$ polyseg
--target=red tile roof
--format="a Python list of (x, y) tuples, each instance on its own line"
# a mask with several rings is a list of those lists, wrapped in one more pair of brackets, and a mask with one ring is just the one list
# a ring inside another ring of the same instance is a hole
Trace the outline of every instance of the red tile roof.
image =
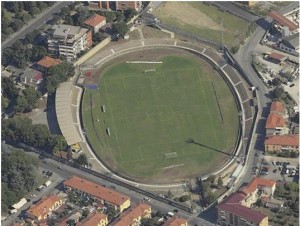
[(94, 27), (98, 25), (104, 21), (105, 19), (106, 21), (106, 18), (100, 15), (96, 14), (95, 14), (83, 22), (86, 23), (84, 24)]
[(69, 179), (65, 181), (64, 180), (64, 185), (82, 191), (100, 199), (105, 200), (110, 203), (120, 206), (121, 205), (125, 202), (130, 199), (128, 196), (122, 194), (111, 189), (106, 188), (100, 185), (76, 176), (74, 176)]
[(299, 146), (299, 135), (297, 134), (290, 134), (286, 135), (280, 135), (282, 136), (276, 135), (270, 136), (265, 139), (265, 145), (274, 145), (291, 146)]
[(41, 200), (36, 204), (31, 206), (27, 211), (27, 212), (36, 217), (40, 216), (41, 215), (47, 214), (49, 211), (49, 209), (53, 207), (55, 203), (60, 201), (61, 199), (62, 198), (56, 195), (52, 195), (47, 197), (46, 197)]
[(277, 127), (284, 127), (285, 125), (285, 120), (282, 115), (280, 115), (276, 113), (270, 113), (268, 116), (266, 123), (266, 124), (265, 128), (268, 129), (275, 129)]
[(276, 185), (276, 181), (271, 180), (267, 179), (260, 178), (254, 177), (249, 184), (242, 189), (240, 190), (247, 194), (254, 192), (257, 188), (257, 186), (274, 187), (272, 186)]
[(126, 226), (131, 225), (134, 223), (134, 219), (135, 219), (139, 217), (144, 217), (145, 213), (145, 211), (150, 209), (151, 212), (151, 206), (150, 206), (146, 204), (140, 204), (134, 208), (130, 210), (129, 210), (121, 215), (118, 222), (113, 226)]
[(217, 206), (218, 209), (231, 213), (234, 215), (241, 217), (247, 220), (256, 224), (259, 224), (263, 219), (267, 217), (267, 215), (261, 213), (246, 207), (240, 204), (240, 202), (246, 197), (241, 193), (237, 192), (230, 195), (230, 196)]
[(104, 220), (108, 218), (108, 216), (104, 214), (96, 212), (95, 212), (91, 214), (81, 221), (81, 222), (75, 225), (82, 226), (94, 226), (98, 225), (101, 220)]
[(183, 224), (187, 224), (187, 220), (185, 219), (174, 216), (173, 217), (168, 219), (163, 225), (164, 226), (181, 226)]
[(274, 20), (282, 26), (286, 26), (288, 27), (290, 31), (292, 31), (298, 28), (298, 25), (297, 25), (288, 19), (278, 12), (276, 11), (271, 11), (268, 15)]
[(51, 67), (62, 63), (62, 60), (58, 59), (55, 59), (51, 57), (45, 56), (44, 58), (37, 62), (37, 64), (41, 66), (46, 68), (50, 68)]
[(273, 112), (284, 113), (285, 109), (285, 108), (282, 102), (277, 101), (273, 101), (275, 102), (272, 102), (270, 110), (270, 112)]
[(287, 57), (283, 55), (275, 52), (272, 52), (269, 56), (269, 57), (277, 60), (281, 60)]

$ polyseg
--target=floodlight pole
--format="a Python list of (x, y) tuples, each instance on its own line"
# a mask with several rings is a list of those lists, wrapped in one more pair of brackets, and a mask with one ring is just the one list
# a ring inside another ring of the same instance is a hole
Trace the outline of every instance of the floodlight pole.
[(223, 24), (223, 20), (225, 19), (221, 18), (221, 31), (222, 45), (222, 51), (224, 54), (224, 42), (223, 29), (224, 29)]

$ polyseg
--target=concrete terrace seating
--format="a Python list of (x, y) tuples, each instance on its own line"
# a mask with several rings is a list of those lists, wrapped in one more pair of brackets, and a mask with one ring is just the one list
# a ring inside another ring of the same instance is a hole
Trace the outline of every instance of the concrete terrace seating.
[(245, 130), (244, 137), (249, 137), (250, 132), (253, 121), (252, 118), (251, 120), (247, 120), (245, 123)]
[(252, 118), (252, 110), (250, 104), (250, 100), (249, 100), (245, 102), (244, 101), (243, 106), (245, 114), (245, 120), (250, 119), (248, 118)]
[(220, 67), (224, 66), (226, 63), (226, 62), (223, 57), (224, 56), (221, 56), (216, 52), (210, 49), (206, 49), (204, 53), (206, 55), (213, 59)]
[(240, 82), (241, 81), (238, 75), (230, 65), (226, 65), (223, 69), (230, 78), (234, 85), (235, 84), (236, 84)]
[(236, 90), (237, 88), (239, 95), (240, 93), (241, 99), (242, 103), (243, 102), (249, 99), (247, 92), (244, 87), (242, 83), (238, 83), (240, 84), (236, 85)]

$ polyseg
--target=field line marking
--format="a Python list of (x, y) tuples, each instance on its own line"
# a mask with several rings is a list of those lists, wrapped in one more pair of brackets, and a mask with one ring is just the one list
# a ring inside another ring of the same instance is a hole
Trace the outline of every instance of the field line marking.
[(245, 119), (245, 122), (249, 120), (252, 120), (253, 118), (254, 117), (249, 117), (251, 118)]
[(240, 84), (241, 83), (243, 82), (241, 81), (240, 81), (237, 83), (233, 85), (236, 86)]
[(113, 54), (116, 52), (112, 49), (110, 49)]
[(228, 65), (226, 64), (222, 66), (221, 69), (222, 69)]
[(203, 54), (206, 50), (206, 49), (205, 47), (201, 53)]
[(106, 96), (110, 110), (110, 114), (112, 118), (113, 123), (114, 131), (116, 137), (117, 145), (118, 143), (119, 154), (122, 159), (121, 149), (120, 148), (119, 141), (116, 128), (115, 126), (114, 117), (112, 113), (112, 110), (110, 102), (108, 95), (108, 93), (105, 80), (104, 78), (104, 87)]
[(242, 102), (242, 104), (250, 100), (251, 99), (246, 99), (246, 100)]

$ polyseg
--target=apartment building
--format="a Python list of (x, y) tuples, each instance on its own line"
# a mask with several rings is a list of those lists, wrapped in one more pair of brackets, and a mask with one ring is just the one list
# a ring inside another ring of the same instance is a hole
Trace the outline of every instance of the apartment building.
[(108, 223), (108, 216), (104, 214), (100, 213), (96, 212), (90, 214), (84, 219), (80, 222), (75, 225), (77, 226), (106, 226)]
[(87, 50), (92, 44), (92, 33), (90, 30), (77, 26), (73, 26), (67, 25), (61, 24), (63, 25), (56, 25), (52, 26), (50, 38), (49, 36), (48, 41), (48, 47), (49, 53), (57, 57), (60, 56), (65, 56), (68, 61), (72, 61), (77, 58), (77, 54), (78, 54), (82, 51)]
[(130, 8), (135, 10), (138, 11), (140, 10), (142, 5), (142, 1), (116, 1), (116, 10), (118, 11), (122, 11), (126, 10)]
[(63, 201), (62, 198), (56, 195), (50, 195), (52, 196), (45, 197), (37, 203), (31, 206), (26, 212), (28, 218), (34, 220), (32, 221), (38, 222), (44, 220), (45, 220), (51, 215), (53, 211), (57, 209), (62, 205), (63, 205)]
[(117, 222), (113, 225), (115, 226), (139, 226), (142, 219), (145, 218), (151, 218), (151, 211), (152, 213), (151, 206), (150, 206), (146, 204), (139, 204), (139, 205), (133, 208), (128, 210), (121, 215), (118, 219), (113, 222)]
[(76, 176), (74, 176), (69, 179), (65, 181), (64, 182), (65, 189), (68, 191), (75, 191), (79, 193), (87, 195), (96, 199), (101, 203), (104, 204), (112, 206), (112, 207), (121, 212), (130, 207), (131, 202), (129, 197), (113, 190), (92, 182), (81, 178)]
[(174, 216), (173, 217), (168, 219), (163, 225), (164, 226), (187, 226), (188, 224), (187, 225), (187, 220), (185, 219)]
[(289, 134), (285, 135), (280, 135), (282, 136), (276, 135), (266, 137), (264, 144), (265, 146), (265, 151), (268, 152), (280, 152), (285, 150), (289, 150), (299, 152), (299, 135), (297, 134)]
[(222, 202), (218, 205), (217, 204), (218, 221), (218, 225), (225, 226), (242, 226), (247, 225), (264, 226), (268, 226), (268, 216), (255, 210), (254, 210), (242, 205), (242, 203), (244, 200), (246, 196), (243, 192), (237, 192), (230, 195)]

